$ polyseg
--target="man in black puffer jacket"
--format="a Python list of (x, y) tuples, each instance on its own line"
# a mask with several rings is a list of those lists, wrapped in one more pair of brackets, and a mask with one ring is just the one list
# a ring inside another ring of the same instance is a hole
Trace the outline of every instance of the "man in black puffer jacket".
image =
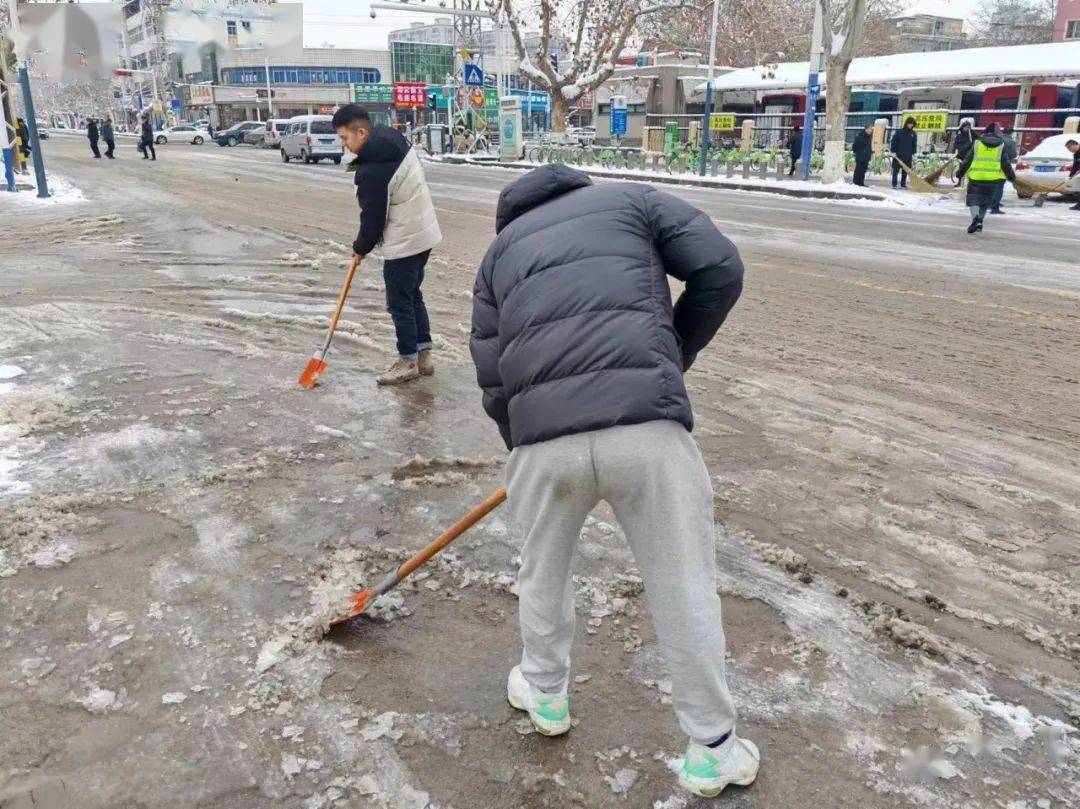
[(914, 168), (914, 158), (917, 148), (916, 121), (915, 117), (908, 117), (905, 121), (903, 127), (895, 132), (890, 142), (890, 149), (894, 156), (892, 163), (892, 187), (897, 188), (899, 176), (899, 186), (905, 189), (907, 185), (907, 171), (905, 167)]
[[(626, 534), (643, 578), (661, 646), (672, 674), (674, 708), (690, 740), (679, 782), (698, 795), (714, 796), (730, 783), (751, 784), (760, 758), (754, 744), (735, 735), (735, 714), (724, 674), (724, 641), (716, 583), (713, 501), (708, 473), (690, 433), (694, 420), (682, 376), (713, 337), (742, 292), (743, 266), (737, 250), (701, 210), (642, 184), (592, 184), (587, 176), (560, 164), (534, 170), (503, 190), (497, 207), (496, 238), (482, 262), (475, 284), (471, 347), (485, 406), (512, 452), (507, 472), (508, 503), (525, 536), (518, 584), (523, 653), (507, 684), (511, 705), (527, 712), (538, 731), (557, 736), (571, 727), (567, 691), (574, 624), (572, 560), (583, 521), (600, 499), (609, 502)], [(667, 276), (686, 284), (673, 307)]]

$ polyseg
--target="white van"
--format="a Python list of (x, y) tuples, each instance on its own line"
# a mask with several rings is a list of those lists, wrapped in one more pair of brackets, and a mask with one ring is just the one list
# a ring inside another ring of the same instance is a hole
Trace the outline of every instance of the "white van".
[(288, 126), (281, 141), (281, 155), (283, 162), (287, 163), (292, 159), (301, 159), (306, 163), (317, 162), (323, 159), (330, 159), (340, 165), (344, 152), (343, 146), (332, 126), (332, 117), (328, 115), (306, 115), (292, 118), (288, 122)]

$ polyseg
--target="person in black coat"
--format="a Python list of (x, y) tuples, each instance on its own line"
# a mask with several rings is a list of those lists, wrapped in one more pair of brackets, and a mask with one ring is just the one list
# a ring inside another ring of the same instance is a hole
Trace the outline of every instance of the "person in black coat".
[[(750, 784), (756, 776), (760, 754), (753, 743), (736, 735), (736, 713), (725, 681), (723, 632), (716, 588), (714, 507), (708, 472), (692, 436), (693, 416), (684, 375), (711, 341), (740, 296), (744, 270), (738, 251), (704, 212), (674, 196), (637, 183), (592, 183), (589, 177), (563, 164), (543, 165), (503, 189), (496, 208), (496, 237), (482, 261), (474, 286), (471, 349), (485, 409), (512, 450), (507, 468), (507, 504), (525, 535), (518, 581), (523, 655), (508, 678), (508, 700), (549, 736), (565, 733), (571, 726), (566, 689), (573, 635), (572, 561), (582, 523), (600, 498), (611, 504), (629, 541), (647, 591), (664, 594), (650, 601), (660, 649), (676, 678), (673, 704), (682, 728), (690, 738), (686, 759), (704, 762), (692, 772), (685, 767), (679, 783), (699, 795), (715, 795), (728, 783)], [(673, 304), (669, 276), (686, 285)]]
[(100, 159), (101, 155), (98, 144), (99, 140), (99, 132), (96, 119), (90, 118), (87, 124), (87, 135), (94, 158)]
[(852, 149), (855, 159), (855, 166), (853, 180), (854, 185), (866, 186), (865, 178), (866, 172), (873, 153), (872, 140), (873, 124), (866, 124), (863, 128), (855, 137), (852, 145)]
[(16, 120), (16, 136), (20, 141), (19, 150), (20, 152), (19, 159), (15, 161), (21, 174), (26, 172), (26, 164), (30, 154), (31, 150), (29, 143), (29, 130), (24, 119), (19, 116)]
[(115, 143), (115, 138), (113, 126), (111, 118), (103, 119), (100, 130), (102, 138), (106, 145), (106, 149), (105, 156), (109, 159), (114, 159)]
[(156, 160), (156, 153), (154, 145), (154, 132), (149, 115), (144, 115), (142, 121), (140, 129), (140, 143), (139, 148), (142, 153), (144, 159)]
[(917, 150), (917, 137), (915, 132), (916, 120), (912, 117), (907, 117), (903, 127), (895, 132), (890, 143), (890, 149), (894, 156), (892, 163), (892, 187), (897, 189), (899, 177), (899, 187), (907, 188), (907, 172), (904, 166), (913, 167), (914, 157)]
[(787, 141), (787, 146), (791, 160), (788, 176), (793, 176), (795, 170), (796, 162), (801, 158), (803, 137), (803, 132), (799, 124), (795, 124)]
[(952, 149), (958, 159), (963, 160), (974, 143), (974, 136), (972, 130), (971, 120), (965, 119), (961, 123), (954, 137)]

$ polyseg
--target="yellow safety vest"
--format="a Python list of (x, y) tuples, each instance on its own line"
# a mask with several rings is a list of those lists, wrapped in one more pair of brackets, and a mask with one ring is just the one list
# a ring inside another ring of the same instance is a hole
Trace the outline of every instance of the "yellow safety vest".
[(1004, 144), (994, 147), (986, 146), (981, 140), (975, 142), (973, 159), (967, 174), (969, 180), (980, 182), (992, 182), (1006, 179), (1006, 175), (1002, 170), (1000, 165), (1002, 152)]

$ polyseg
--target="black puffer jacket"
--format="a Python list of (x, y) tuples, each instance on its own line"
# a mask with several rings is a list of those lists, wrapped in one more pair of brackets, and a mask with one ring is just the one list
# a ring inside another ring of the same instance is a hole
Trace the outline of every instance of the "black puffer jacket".
[(894, 133), (890, 143), (890, 149), (895, 156), (902, 160), (910, 166), (917, 149), (917, 135), (913, 129), (909, 129), (905, 126)]
[[(471, 348), (486, 411), (496, 421), (508, 447), (545, 441), (570, 434), (667, 418), (692, 429), (692, 412), (682, 376), (698, 352), (710, 341), (741, 293), (743, 268), (737, 249), (716, 228), (706, 214), (675, 197), (638, 184), (593, 185), (587, 176), (560, 164), (534, 170), (503, 190), (497, 207), (496, 237), (482, 263), (475, 284)], [(667, 274), (687, 283), (677, 304), (672, 307)]]

